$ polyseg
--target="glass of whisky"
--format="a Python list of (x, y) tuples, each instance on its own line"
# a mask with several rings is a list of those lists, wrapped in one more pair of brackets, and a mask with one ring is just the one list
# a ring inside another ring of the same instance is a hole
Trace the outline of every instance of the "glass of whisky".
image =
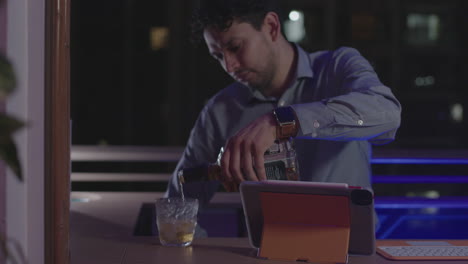
[(199, 204), (197, 199), (176, 197), (172, 197), (170, 198), (161, 198), (156, 201), (156, 217), (160, 243), (164, 246), (169, 246), (184, 247), (188, 246), (192, 243), (197, 222), (197, 216)]

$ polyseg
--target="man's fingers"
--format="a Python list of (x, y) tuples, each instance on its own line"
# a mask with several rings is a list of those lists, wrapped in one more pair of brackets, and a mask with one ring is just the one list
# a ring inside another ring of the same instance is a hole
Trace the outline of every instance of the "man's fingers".
[(251, 149), (251, 144), (247, 142), (245, 145), (244, 143), (243, 152), (241, 156), (242, 158), (242, 170), (246, 179), (252, 181), (258, 181), (258, 179), (253, 167), (253, 163)]
[(241, 161), (239, 145), (234, 139), (233, 141), (229, 142), (231, 144), (228, 144), (228, 148), (230, 148), (230, 157), (229, 166), (227, 169), (232, 177), (233, 181), (240, 182), (244, 180), (244, 179), (241, 168)]
[(260, 151), (261, 152), (257, 151), (256, 153), (255, 151), (254, 162), (255, 170), (257, 174), (256, 176), (257, 176), (259, 180), (266, 180), (266, 174), (264, 164), (264, 153)]
[(226, 178), (239, 183), (246, 179), (251, 180), (266, 180), (266, 176), (264, 164), (264, 152), (275, 141), (276, 126), (271, 114), (265, 114), (252, 122), (247, 126), (237, 132), (237, 134), (230, 138), (226, 145), (226, 151), (228, 154), (223, 157), (221, 166), (223, 167), (223, 172)]

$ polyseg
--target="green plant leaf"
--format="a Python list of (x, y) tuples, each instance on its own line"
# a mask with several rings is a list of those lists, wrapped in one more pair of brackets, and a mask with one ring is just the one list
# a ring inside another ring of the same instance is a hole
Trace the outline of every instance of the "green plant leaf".
[(8, 60), (3, 54), (0, 54), (0, 99), (3, 99), (13, 91), (16, 86), (16, 80), (14, 72), (10, 62)]
[[(15, 143), (13, 140), (12, 136), (16, 131), (24, 126), (23, 122), (4, 113), (0, 113), (0, 158), (4, 160), (8, 167), (9, 166), (20, 181), (23, 179), (21, 166), (19, 160)], [(0, 100), (5, 100), (6, 96), (10, 94), (15, 88), (16, 84), (16, 80), (13, 68), (8, 59), (2, 54), (0, 54)]]
[(24, 126), (24, 122), (21, 121), (15, 118), (4, 113), (0, 113), (0, 142), (4, 135), (10, 135), (12, 134)]
[(4, 160), (6, 164), (10, 167), (19, 180), (21, 181), (23, 180), (22, 171), (19, 159), (18, 158), (17, 149), (15, 144), (11, 137), (9, 138), (4, 140), (4, 142), (0, 143), (0, 158)]
[(9, 166), (21, 182), (23, 180), (21, 167), (18, 156), (16, 146), (14, 142), (12, 137), (14, 132), (23, 127), (24, 123), (18, 120), (3, 113), (0, 113), (0, 158), (4, 160), (8, 167)]

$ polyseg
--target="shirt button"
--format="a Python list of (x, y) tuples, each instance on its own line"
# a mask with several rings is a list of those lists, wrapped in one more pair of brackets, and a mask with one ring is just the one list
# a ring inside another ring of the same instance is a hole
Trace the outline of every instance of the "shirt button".
[(364, 120), (359, 120), (357, 121), (358, 125), (362, 126), (364, 122), (362, 121)]
[(320, 123), (318, 121), (314, 121), (313, 124), (314, 128), (319, 128), (320, 127)]

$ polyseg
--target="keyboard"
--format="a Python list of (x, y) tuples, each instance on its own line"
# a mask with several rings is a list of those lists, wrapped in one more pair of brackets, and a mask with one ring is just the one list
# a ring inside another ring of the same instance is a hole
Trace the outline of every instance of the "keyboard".
[(378, 246), (378, 252), (387, 257), (395, 259), (464, 259), (468, 259), (468, 246)]

